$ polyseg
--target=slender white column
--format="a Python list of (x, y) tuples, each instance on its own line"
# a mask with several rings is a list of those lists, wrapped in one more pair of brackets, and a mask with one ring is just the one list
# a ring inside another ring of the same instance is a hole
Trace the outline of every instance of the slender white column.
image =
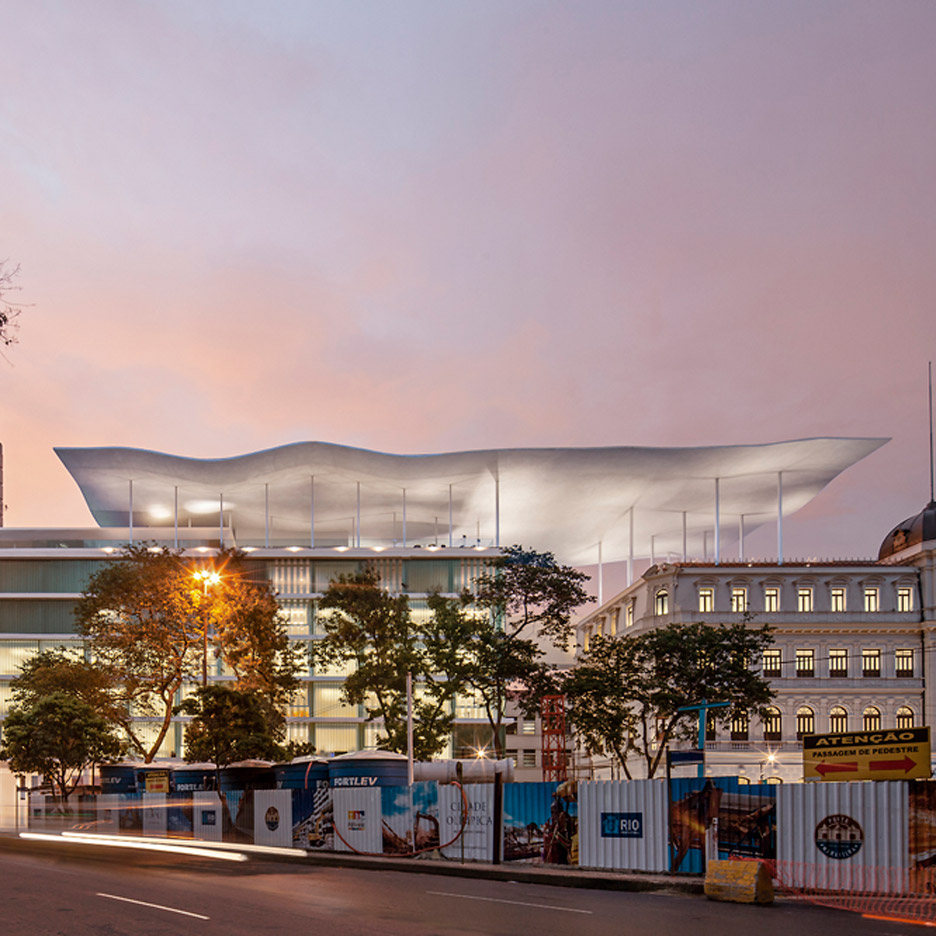
[(357, 485), (356, 525), (355, 545), (360, 548), (361, 542), (361, 484), (358, 480)]
[(407, 671), (406, 678), (407, 720), (407, 781), (409, 786), (412, 787), (414, 780), (414, 733), (413, 710), (412, 673)]
[(777, 489), (778, 493), (777, 534), (778, 565), (783, 565), (783, 494), (782, 471), (778, 472), (778, 485)]
[(179, 546), (178, 519), (178, 486), (174, 486), (174, 546), (177, 550)]
[(682, 515), (682, 559), (685, 563), (687, 559), (687, 512), (683, 510)]
[(656, 565), (655, 548), (655, 533), (650, 538), (650, 557), (651, 565)]
[(629, 546), (627, 566), (627, 586), (633, 585), (634, 575), (634, 510), (632, 506), (629, 510)]
[(715, 482), (715, 564), (720, 565), (720, 479), (716, 477)]
[(264, 483), (265, 493), (265, 547), (269, 549), (270, 543), (270, 523), (269, 500), (269, 483)]
[(220, 547), (224, 549), (224, 527), (223, 504), (223, 492), (219, 494), (219, 537)]
[(406, 489), (402, 488), (403, 500), (402, 529), (402, 544), (405, 549), (407, 542), (407, 514), (406, 493)]
[(495, 474), (495, 546), (500, 547), (500, 507), (499, 484), (499, 475)]
[(744, 562), (744, 538), (745, 534), (744, 521), (744, 514), (739, 515), (739, 561)]
[(129, 481), (129, 507), (128, 516), (129, 542), (131, 546), (133, 543), (134, 523), (133, 518), (133, 482), (131, 478)]
[(315, 479), (314, 475), (310, 475), (310, 547), (315, 548), (315, 537), (314, 533), (315, 517), (315, 487), (314, 483)]
[(453, 501), (452, 484), (449, 484), (449, 529), (448, 544), (451, 548), (453, 544)]

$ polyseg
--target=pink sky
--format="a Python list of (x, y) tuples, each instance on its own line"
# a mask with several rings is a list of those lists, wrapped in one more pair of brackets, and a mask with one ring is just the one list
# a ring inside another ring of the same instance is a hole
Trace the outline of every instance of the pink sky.
[[(53, 445), (128, 445), (193, 456), (227, 456), (299, 440), (321, 440), (405, 453), (506, 446), (745, 444), (822, 435), (891, 436), (893, 441), (840, 478), (786, 526), (787, 555), (871, 555), (889, 528), (929, 499), (925, 363), (936, 355), (936, 4), (929, 2), (522, 2), (214, 2), (89, 0), (81, 4), (38, 0), (6, 9), (0, 72), (0, 256), (21, 264), (21, 338), (0, 367), (0, 439), (5, 447), (7, 526), (90, 524), (80, 493), (52, 452)], [(776, 535), (766, 529), (750, 536), (750, 552), (772, 554)]]

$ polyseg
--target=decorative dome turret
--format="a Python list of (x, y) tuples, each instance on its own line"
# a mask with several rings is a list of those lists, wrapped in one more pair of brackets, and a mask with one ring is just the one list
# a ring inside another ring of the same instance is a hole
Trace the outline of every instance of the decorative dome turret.
[(903, 521), (892, 529), (883, 540), (879, 552), (878, 560), (883, 560), (909, 547), (928, 541), (936, 540), (936, 501), (931, 500), (921, 512)]

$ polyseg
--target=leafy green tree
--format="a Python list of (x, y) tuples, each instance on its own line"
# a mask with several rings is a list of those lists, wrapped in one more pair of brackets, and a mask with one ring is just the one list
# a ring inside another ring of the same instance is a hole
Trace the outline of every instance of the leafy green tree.
[(382, 719), (384, 733), (379, 740), (380, 747), (405, 754), (407, 747), (406, 704), (406, 675), (412, 674), (414, 689), (414, 757), (428, 759), (443, 748), (451, 731), (453, 699), (459, 687), (459, 669), (465, 656), (466, 628), (464, 617), (457, 614), (434, 614), (423, 628), (415, 626), (406, 595), (392, 595), (382, 587), (378, 573), (370, 566), (356, 573), (335, 578), (320, 599), (319, 608), (329, 613), (319, 617), (326, 636), (313, 644), (311, 654), (314, 667), (325, 669), (336, 667), (352, 670), (343, 683), (342, 696), (351, 705), (364, 705), (370, 719)]
[(648, 779), (655, 775), (669, 740), (689, 740), (697, 736), (698, 713), (677, 711), (705, 700), (729, 702), (717, 720), (727, 722), (738, 715), (763, 714), (775, 694), (754, 664), (772, 641), (770, 626), (755, 628), (743, 625), (674, 624), (621, 638), (596, 637), (563, 685), (569, 702), (569, 719), (589, 753), (613, 756), (628, 776), (627, 759), (633, 754), (644, 759)]
[(304, 669), (305, 655), (289, 640), (284, 618), (271, 585), (263, 576), (261, 567), (251, 565), (240, 551), (227, 549), (219, 551), (215, 564), (221, 571), (218, 586), (209, 592), (209, 616), (212, 623), (210, 634), (216, 653), (224, 660), (234, 674), (236, 688), (254, 694), (260, 701), (272, 724), (284, 725), (284, 714), (299, 687), (298, 674)]
[(505, 548), (476, 581), (474, 594), (466, 593), (458, 601), (472, 628), (471, 657), (473, 664), (464, 674), (464, 679), (484, 708), (491, 730), (495, 756), (501, 759), (505, 755), (504, 721), (508, 702), (513, 699), (526, 714), (534, 710), (541, 695), (553, 689), (551, 670), (543, 661), (542, 641), (547, 641), (560, 650), (567, 648), (572, 638), (574, 612), (591, 598), (583, 586), (589, 577), (574, 568), (557, 563), (552, 553), (534, 551), (515, 545)]
[[(219, 574), (218, 585), (206, 589), (193, 577), (197, 569), (178, 551), (141, 545), (125, 547), (120, 557), (94, 573), (76, 606), (77, 631), (87, 638), (91, 658), (120, 689), (118, 697), (124, 709), (114, 720), (126, 730), (132, 747), (150, 763), (168, 732), (178, 692), (186, 682), (200, 682), (208, 653), (224, 658), (235, 672), (237, 688), (253, 691), (263, 699), (269, 719), (283, 718), (283, 710), (295, 690), (299, 656), (291, 647), (270, 584), (259, 579), (239, 552), (222, 550), (216, 563)], [(154, 719), (159, 727), (151, 740), (144, 741), (137, 728), (140, 719)]]
[(219, 769), (235, 762), (248, 759), (277, 759), (281, 753), (278, 742), (283, 738), (283, 728), (271, 725), (265, 706), (255, 694), (222, 685), (208, 685), (200, 688), (175, 708), (177, 713), (193, 717), (185, 732), (185, 761), (190, 762), (211, 761)]
[(58, 692), (85, 702), (110, 723), (126, 731), (129, 726), (128, 706), (121, 686), (112, 671), (99, 664), (93, 664), (77, 651), (62, 647), (43, 651), (30, 657), (21, 664), (19, 674), (11, 681), (12, 701), (23, 710), (32, 706), (42, 698)]
[(30, 706), (11, 706), (3, 725), (3, 742), (0, 748), (0, 757), (8, 761), (11, 770), (16, 774), (41, 773), (50, 781), (64, 805), (79, 782), (83, 771), (92, 766), (117, 760), (122, 755), (122, 746), (111, 725), (88, 704), (66, 693), (55, 693), (36, 699)]
[(90, 652), (95, 661), (117, 676), (125, 694), (128, 716), (156, 719), (159, 728), (151, 742), (145, 743), (131, 720), (127, 726), (131, 747), (142, 754), (146, 762), (151, 762), (169, 730), (175, 699), (184, 682), (197, 680), (201, 668), (203, 617), (199, 592), (193, 587), (192, 572), (179, 551), (136, 545), (126, 547), (119, 558), (93, 573), (75, 609), (77, 629), (87, 639)]

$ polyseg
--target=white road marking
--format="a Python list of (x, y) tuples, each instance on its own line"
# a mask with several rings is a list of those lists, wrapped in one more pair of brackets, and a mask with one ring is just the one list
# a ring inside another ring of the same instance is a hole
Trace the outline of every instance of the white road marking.
[(426, 893), (434, 895), (467, 899), (523, 906), (567, 912), (571, 912), (591, 915), (593, 911), (585, 909), (572, 908), (528, 902), (462, 894), (446, 892), (428, 891)]
[(180, 909), (119, 896), (101, 892), (97, 892), (96, 896), (161, 910), (177, 914), (209, 921), (210, 917), (200, 914)]

